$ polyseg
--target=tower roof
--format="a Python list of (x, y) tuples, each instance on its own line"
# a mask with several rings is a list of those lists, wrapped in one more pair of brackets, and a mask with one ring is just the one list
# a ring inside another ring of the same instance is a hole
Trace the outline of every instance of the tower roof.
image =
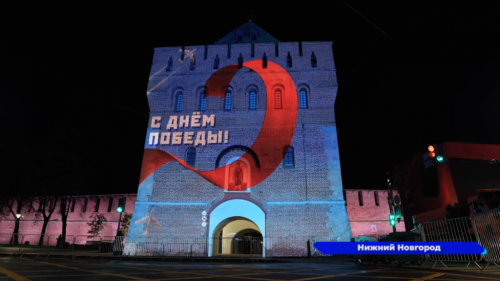
[(278, 43), (279, 41), (274, 37), (257, 25), (251, 21), (250, 21), (230, 32), (214, 44), (219, 45), (228, 44), (251, 43)]

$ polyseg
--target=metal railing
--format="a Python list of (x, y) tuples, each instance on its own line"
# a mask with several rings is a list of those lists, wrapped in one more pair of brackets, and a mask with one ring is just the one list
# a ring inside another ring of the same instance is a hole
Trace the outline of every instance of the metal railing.
[(60, 235), (23, 234), (12, 234), (0, 233), (0, 244), (9, 247), (14, 247), (20, 251), (28, 252), (30, 249), (38, 253), (73, 252), (84, 252), (109, 253), (117, 251), (121, 254), (125, 240), (123, 236), (98, 236), (76, 235), (78, 236), (68, 235), (64, 236)]
[[(427, 222), (420, 224), (422, 240), (425, 242), (479, 242), (477, 233), (471, 219), (467, 217), (460, 218), (449, 219)], [(481, 268), (478, 263), (482, 260), (482, 255), (464, 254), (456, 254), (442, 255), (428, 254), (426, 256), (428, 261), (434, 262), (433, 268), (438, 262), (447, 267), (444, 262), (467, 262), (465, 269), (472, 263)]]
[(475, 230), (478, 236), (478, 242), (488, 251), (483, 257), (484, 261), (488, 263), (486, 265), (482, 270), (491, 264), (493, 264), (498, 267), (500, 262), (500, 209), (495, 209), (479, 214), (472, 218), (473, 223), (475, 227)]

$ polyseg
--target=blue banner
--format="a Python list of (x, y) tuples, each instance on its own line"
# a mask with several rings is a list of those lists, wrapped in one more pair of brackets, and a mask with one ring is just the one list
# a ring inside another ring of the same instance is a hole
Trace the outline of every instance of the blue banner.
[(313, 244), (315, 248), (325, 255), (344, 254), (427, 254), (481, 254), (485, 255), (487, 251), (481, 245), (476, 242), (317, 242)]

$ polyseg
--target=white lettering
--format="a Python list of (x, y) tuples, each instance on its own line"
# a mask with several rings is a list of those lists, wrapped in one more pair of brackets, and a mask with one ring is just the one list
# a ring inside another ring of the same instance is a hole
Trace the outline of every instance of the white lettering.
[(215, 115), (213, 114), (209, 116), (205, 115), (203, 115), (202, 124), (203, 127), (207, 127), (207, 125), (211, 125), (209, 126), (214, 127), (215, 125)]
[(216, 144), (218, 139), (218, 135), (213, 133), (211, 132), (213, 131), (208, 131), (208, 135), (207, 142), (209, 144)]
[(161, 121), (162, 117), (160, 116), (153, 116), (151, 122), (151, 128), (160, 128), (161, 124)]
[(185, 116), (181, 115), (180, 117), (179, 124), (179, 128), (185, 128), (183, 127), (188, 128), (189, 126), (189, 122), (190, 116)]
[(390, 244), (389, 248), (390, 246), (390, 249), (388, 250), (393, 251), (395, 250), (395, 248), (394, 244)]
[(153, 133), (150, 133), (149, 140), (148, 144), (151, 145), (157, 145), (158, 143), (159, 133), (157, 132)]
[(358, 244), (358, 251), (363, 251), (364, 250), (364, 246), (362, 244)]
[(177, 123), (178, 121), (178, 117), (176, 116), (170, 116), (169, 119), (166, 129), (168, 130), (173, 129), (178, 129)]
[(163, 132), (162, 134), (161, 132), (160, 140), (160, 144), (165, 145), (171, 144), (170, 143), (170, 137), (171, 133), (169, 132)]
[(435, 251), (439, 251), (440, 253), (441, 249), (440, 246), (435, 246)]
[(172, 145), (179, 144), (183, 143), (182, 142), (182, 132), (174, 132), (172, 135)]
[(400, 251), (404, 251), (404, 245), (398, 244), (397, 247), (398, 247), (397, 250)]
[(194, 112), (191, 118), (191, 127), (196, 128), (196, 127), (200, 127), (201, 126), (200, 122), (200, 118), (201, 118), (200, 112)]
[(206, 146), (205, 133), (204, 131), (199, 131), (201, 132), (197, 132), (197, 133), (194, 145), (196, 146), (200, 145), (204, 146), (205, 144)]
[(186, 144), (193, 144), (193, 138), (194, 132), (185, 132), (184, 135), (184, 139), (183, 143)]

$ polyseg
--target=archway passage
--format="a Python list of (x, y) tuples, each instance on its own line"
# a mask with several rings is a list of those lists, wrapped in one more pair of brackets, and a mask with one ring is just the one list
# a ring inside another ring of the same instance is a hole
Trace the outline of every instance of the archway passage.
[(221, 222), (213, 233), (213, 246), (212, 250), (213, 256), (238, 256), (257, 255), (262, 256), (264, 244), (262, 233), (255, 223), (248, 219), (241, 217), (231, 217)]
[(263, 247), (263, 238), (261, 233), (252, 229), (244, 229), (239, 232), (234, 236), (233, 247), (233, 253), (241, 255), (261, 255)]

